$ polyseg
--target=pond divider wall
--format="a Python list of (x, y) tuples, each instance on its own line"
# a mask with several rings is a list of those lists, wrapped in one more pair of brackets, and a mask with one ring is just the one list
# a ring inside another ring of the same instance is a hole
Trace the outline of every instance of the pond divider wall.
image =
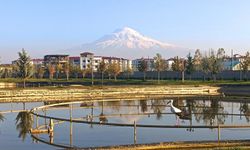
[(47, 88), (38, 88), (16, 89), (18, 88), (10, 89), (0, 89), (0, 102), (20, 102), (55, 101), (75, 101), (79, 100), (114, 99), (119, 99), (123, 100), (130, 99), (138, 100), (139, 99), (156, 98), (171, 97), (175, 95), (182, 96), (208, 96), (219, 95), (219, 87), (205, 86), (188, 86), (184, 85), (176, 86), (157, 86), (106, 86), (102, 88), (100, 87), (69, 87), (57, 88), (59, 87), (51, 88), (53, 87)]

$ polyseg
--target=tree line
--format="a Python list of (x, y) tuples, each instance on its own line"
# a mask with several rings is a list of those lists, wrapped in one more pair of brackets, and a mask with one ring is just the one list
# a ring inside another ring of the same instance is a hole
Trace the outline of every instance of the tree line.
[[(177, 56), (173, 58), (171, 66), (168, 64), (166, 60), (162, 58), (161, 54), (157, 54), (153, 59), (153, 64), (148, 64), (147, 59), (142, 58), (137, 67), (138, 71), (143, 72), (143, 80), (146, 80), (146, 76), (148, 71), (149, 71), (149, 67), (153, 68), (157, 73), (158, 83), (160, 82), (161, 76), (162, 71), (170, 70), (178, 72), (181, 74), (182, 81), (183, 83), (186, 75), (188, 75), (191, 81), (191, 74), (196, 71), (204, 73), (204, 81), (205, 79), (205, 75), (210, 75), (213, 80), (216, 81), (216, 75), (223, 70), (223, 63), (224, 59), (229, 57), (225, 55), (225, 51), (222, 47), (217, 50), (218, 51), (212, 50), (202, 55), (199, 49), (196, 50), (194, 56), (189, 53), (185, 59)], [(23, 79), (24, 85), (25, 87), (25, 83), (28, 78), (34, 78), (43, 79), (41, 78), (58, 79), (64, 78), (68, 81), (70, 77), (73, 78), (85, 78), (87, 75), (91, 77), (93, 84), (94, 74), (94, 67), (91, 62), (85, 69), (80, 69), (80, 65), (73, 65), (68, 62), (63, 64), (59, 63), (55, 64), (49, 64), (45, 66), (43, 64), (35, 65), (31, 65), (31, 59), (27, 52), (23, 49), (18, 53), (19, 57), (12, 67), (11, 71), (5, 69), (0, 72), (0, 76), (6, 78), (10, 77), (19, 78)], [(115, 61), (108, 63), (101, 61), (98, 67), (96, 72), (100, 74), (102, 81), (102, 85), (105, 76), (107, 76), (109, 80), (113, 77), (114, 81), (121, 72), (121, 68), (120, 63)], [(248, 51), (240, 62), (240, 67), (243, 73), (245, 79), (249, 68), (250, 62), (250, 55)], [(134, 70), (128, 65), (124, 73), (127, 77), (129, 79), (132, 74)]]

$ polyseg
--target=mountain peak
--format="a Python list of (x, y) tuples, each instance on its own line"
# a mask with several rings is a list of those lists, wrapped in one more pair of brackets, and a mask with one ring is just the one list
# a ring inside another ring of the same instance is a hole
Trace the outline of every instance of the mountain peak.
[(153, 39), (149, 37), (145, 36), (132, 28), (128, 27), (124, 27), (119, 29), (118, 29), (111, 33), (106, 35), (95, 41), (94, 42), (82, 45), (83, 46), (79, 49), (85, 50), (89, 49), (93, 51), (91, 52), (97, 53), (100, 55), (104, 55), (123, 56), (127, 56), (132, 55), (132, 57), (151, 56), (156, 54), (154, 53), (160, 53), (164, 54), (168, 53), (175, 53), (171, 50), (178, 48), (176, 46)]
[(124, 28), (117, 29), (112, 33), (140, 33), (136, 31), (136, 30), (129, 27), (122, 27)]

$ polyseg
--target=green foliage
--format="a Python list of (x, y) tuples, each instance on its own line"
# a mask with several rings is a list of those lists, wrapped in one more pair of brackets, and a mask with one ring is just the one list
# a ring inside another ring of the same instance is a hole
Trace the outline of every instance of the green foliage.
[(19, 135), (18, 137), (23, 139), (21, 140), (25, 140), (27, 134), (30, 130), (32, 128), (33, 122), (33, 118), (31, 113), (27, 112), (19, 112), (16, 118), (16, 129), (19, 130)]
[(17, 61), (16, 60), (17, 72), (18, 78), (19, 76), (22, 80), (23, 78), (24, 86), (25, 88), (25, 80), (29, 78), (33, 75), (33, 70), (32, 66), (30, 62), (30, 58), (27, 53), (23, 48), (22, 51), (18, 53), (19, 57)]
[(155, 61), (154, 66), (155, 69), (158, 73), (158, 82), (159, 84), (160, 76), (160, 72), (166, 70), (167, 68), (167, 66), (164, 60), (160, 54), (158, 52), (154, 58)]
[(246, 80), (246, 73), (248, 72), (250, 63), (250, 53), (248, 52), (247, 52), (244, 57), (244, 58), (240, 63), (241, 70), (243, 71), (245, 78)]
[(193, 60), (194, 70), (198, 71), (202, 70), (202, 57), (201, 53), (199, 49), (198, 48), (195, 52), (195, 54)]
[(190, 53), (189, 53), (187, 57), (186, 69), (186, 73), (190, 75), (194, 70), (194, 68), (193, 59)]
[(180, 71), (180, 61), (178, 56), (174, 57), (174, 62), (173, 60), (172, 66), (171, 66), (173, 71)]
[(107, 68), (107, 64), (103, 61), (101, 61), (98, 67), (98, 72), (100, 73), (104, 73), (105, 72)]
[(138, 69), (139, 71), (144, 73), (144, 82), (146, 79), (146, 73), (148, 70), (148, 64), (146, 60), (142, 58), (138, 65)]

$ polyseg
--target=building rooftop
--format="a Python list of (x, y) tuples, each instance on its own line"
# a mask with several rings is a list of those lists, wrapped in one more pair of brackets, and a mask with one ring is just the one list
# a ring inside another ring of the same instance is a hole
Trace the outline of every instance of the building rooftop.
[(71, 60), (73, 60), (77, 59), (77, 60), (81, 58), (78, 56), (72, 56), (68, 58)]
[(93, 53), (88, 52), (84, 52), (80, 54), (81, 56), (94, 55)]

